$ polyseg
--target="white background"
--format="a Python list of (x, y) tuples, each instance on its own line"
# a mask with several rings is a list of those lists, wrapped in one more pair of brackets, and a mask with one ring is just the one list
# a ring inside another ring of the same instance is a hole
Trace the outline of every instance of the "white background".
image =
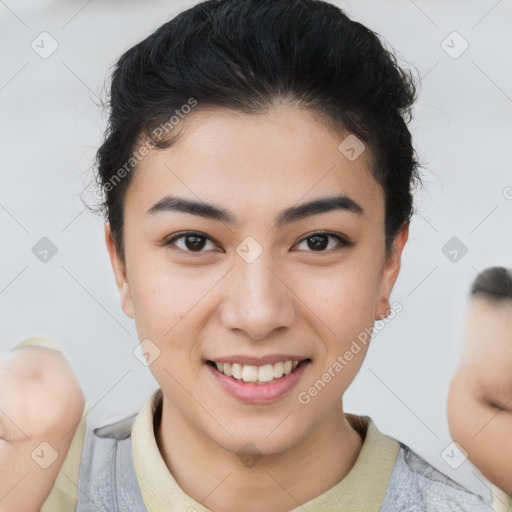
[[(5, 0), (0, 3), (0, 354), (31, 335), (50, 336), (63, 347), (76, 372), (92, 410), (91, 418), (117, 418), (138, 409), (157, 385), (149, 371), (132, 355), (138, 341), (133, 321), (122, 313), (103, 237), (103, 221), (84, 208), (78, 196), (90, 179), (94, 154), (101, 141), (105, 120), (98, 105), (109, 66), (127, 49), (193, 2), (171, 1), (93, 1)], [(457, 363), (462, 318), (469, 286), (478, 272), (491, 265), (512, 266), (512, 202), (511, 198), (512, 116), (512, 1), (502, 0), (456, 1), (396, 0), (392, 1), (356, 0), (337, 3), (349, 16), (370, 27), (388, 41), (405, 66), (412, 64), (423, 81), (411, 128), (420, 159), (427, 164), (422, 172), (425, 187), (417, 196), (418, 211), (412, 223), (401, 273), (391, 298), (402, 302), (404, 309), (376, 338), (359, 375), (345, 397), (346, 411), (370, 415), (381, 431), (406, 443), (440, 467), (444, 464), (439, 455), (450, 442), (445, 410), (448, 385)], [(60, 45), (53, 55), (44, 60), (30, 46), (46, 30)], [(44, 264), (31, 251), (41, 237), (48, 237), (59, 251)], [(455, 236), (469, 249), (455, 264), (441, 252), (444, 245)], [(456, 30), (470, 46), (455, 60), (441, 47), (444, 40), (458, 51), (463, 41), (451, 33)]]

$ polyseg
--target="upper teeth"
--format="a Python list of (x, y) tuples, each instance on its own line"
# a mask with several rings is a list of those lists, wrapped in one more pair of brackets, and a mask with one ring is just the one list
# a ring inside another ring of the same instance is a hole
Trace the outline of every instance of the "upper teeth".
[(269, 364), (262, 366), (244, 365), (236, 363), (231, 364), (227, 363), (217, 362), (215, 363), (219, 372), (223, 373), (227, 376), (231, 376), (238, 380), (242, 380), (245, 382), (269, 382), (288, 374), (297, 367), (299, 361), (288, 361)]

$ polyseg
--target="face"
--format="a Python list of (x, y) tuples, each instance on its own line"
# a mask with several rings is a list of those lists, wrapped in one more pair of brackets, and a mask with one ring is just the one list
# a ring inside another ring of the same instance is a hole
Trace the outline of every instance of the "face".
[[(362, 364), (367, 347), (363, 345), (340, 369), (336, 364), (361, 333), (390, 308), (388, 298), (399, 271), (400, 256), (407, 237), (407, 226), (398, 234), (391, 255), (385, 256), (384, 193), (369, 171), (368, 151), (351, 161), (337, 148), (345, 137), (324, 125), (310, 112), (282, 106), (263, 114), (251, 116), (226, 111), (194, 112), (186, 119), (186, 128), (177, 143), (164, 150), (153, 150), (140, 162), (125, 196), (124, 221), (125, 265), (117, 258), (107, 224), (106, 238), (125, 314), (135, 319), (138, 335), (150, 354), (150, 369), (164, 392), (164, 398), (174, 417), (223, 448), (235, 451), (250, 441), (263, 453), (277, 453), (310, 436), (340, 411), (341, 398)], [(319, 392), (307, 392), (326, 371), (332, 376)], [(321, 202), (327, 198), (335, 198), (331, 203)]]
[(459, 372), (468, 377), (473, 383), (474, 389), (479, 391), (488, 404), (512, 410), (510, 399), (512, 392), (512, 301), (495, 302), (482, 298), (471, 299), (467, 312), (463, 337), (464, 349)]

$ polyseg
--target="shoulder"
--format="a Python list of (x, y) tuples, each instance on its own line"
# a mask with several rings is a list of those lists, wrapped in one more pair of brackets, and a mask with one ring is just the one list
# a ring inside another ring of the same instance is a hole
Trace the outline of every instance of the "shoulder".
[(105, 482), (105, 477), (97, 478), (100, 473), (104, 472), (108, 472), (111, 465), (118, 455), (120, 450), (131, 450), (131, 436), (134, 423), (138, 413), (136, 413), (114, 420), (88, 425), (84, 440), (80, 471), (81, 477), (85, 475), (89, 483), (97, 480)]
[(492, 512), (491, 497), (489, 490), (486, 486), (481, 486), (478, 492), (471, 490), (459, 480), (452, 478), (435, 467), (405, 444), (400, 442), (400, 447), (394, 469), (392, 474), (381, 510), (383, 512), (392, 512), (404, 510), (411, 512), (436, 512), (451, 511)]
[[(88, 414), (90, 410), (89, 404), (86, 404), (83, 415), (54, 486), (42, 507), (40, 512), (68, 512), (96, 510), (110, 510), (111, 503), (104, 501), (110, 499), (112, 486), (116, 483), (113, 479), (113, 466), (123, 465), (122, 469), (131, 469), (130, 460), (131, 432), (137, 413), (108, 421), (91, 422)], [(108, 508), (102, 508), (104, 504)]]
[(81, 491), (78, 497), (77, 512), (96, 512), (100, 510), (145, 510), (136, 472), (133, 461), (132, 442), (133, 425), (139, 413), (134, 413), (129, 416), (95, 427), (88, 428), (85, 438), (77, 488)]

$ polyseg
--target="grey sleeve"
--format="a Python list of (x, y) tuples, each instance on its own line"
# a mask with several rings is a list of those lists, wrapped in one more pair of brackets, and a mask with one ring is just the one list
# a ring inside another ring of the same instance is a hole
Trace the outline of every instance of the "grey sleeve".
[(398, 454), (397, 459), (380, 512), (493, 512), (490, 492), (484, 496), (475, 493), (464, 487), (432, 466), (424, 459), (401, 442), (401, 447)]

